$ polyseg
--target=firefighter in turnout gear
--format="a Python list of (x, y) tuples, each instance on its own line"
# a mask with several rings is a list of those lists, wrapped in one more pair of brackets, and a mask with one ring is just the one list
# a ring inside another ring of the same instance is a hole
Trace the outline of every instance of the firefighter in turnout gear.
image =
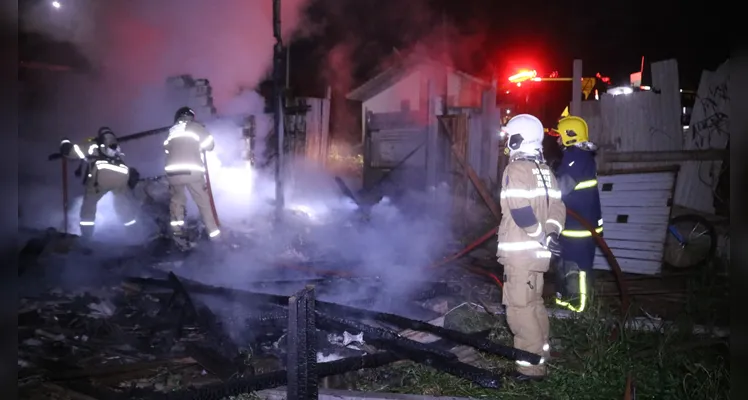
[(497, 259), (504, 267), (503, 303), (506, 308), (507, 321), (514, 336), (514, 347), (543, 356), (539, 365), (533, 365), (526, 361), (518, 360), (514, 378), (521, 380), (541, 379), (547, 374), (545, 362), (549, 357), (549, 318), (542, 299), (544, 282), (543, 273), (548, 271), (552, 254), (560, 254), (558, 237), (564, 226), (566, 213), (557, 182), (550, 169), (545, 163), (542, 154), (544, 131), (541, 121), (532, 115), (523, 114), (513, 117), (501, 131), (506, 140), (505, 152), (509, 154), (509, 163), (503, 173), (500, 197), (502, 217), (498, 233)]
[[(563, 147), (563, 155), (556, 172), (565, 205), (597, 228), (596, 232), (602, 235), (603, 225), (600, 197), (597, 182), (597, 168), (595, 158), (596, 145), (589, 141), (587, 124), (581, 117), (569, 116), (560, 120), (556, 129), (559, 135), (558, 140)], [(561, 234), (560, 241), (563, 257), (558, 261), (559, 288), (556, 303), (576, 312), (583, 312), (587, 304), (589, 291), (591, 287), (594, 260), (597, 244), (590, 231), (574, 218), (569, 218)]]
[(175, 121), (164, 144), (166, 155), (165, 171), (170, 187), (170, 222), (175, 243), (182, 249), (189, 245), (183, 231), (186, 214), (186, 199), (185, 189), (189, 192), (191, 197), (196, 204), (209, 237), (213, 240), (221, 233), (214, 217), (205, 177), (204, 152), (213, 150), (215, 144), (212, 136), (203, 125), (195, 121), (195, 114), (193, 110), (187, 107), (182, 107), (175, 113)]
[(131, 189), (128, 185), (129, 181), (130, 170), (124, 162), (124, 156), (118, 144), (117, 137), (109, 127), (102, 127), (85, 151), (78, 145), (65, 138), (60, 145), (60, 152), (63, 157), (81, 161), (74, 174), (79, 178), (83, 169), (83, 182), (85, 186), (85, 192), (80, 212), (80, 221), (81, 235), (86, 238), (93, 236), (98, 201), (107, 193), (112, 192), (114, 196), (114, 208), (118, 217), (125, 226), (133, 226), (136, 222), (136, 210), (133, 199)]

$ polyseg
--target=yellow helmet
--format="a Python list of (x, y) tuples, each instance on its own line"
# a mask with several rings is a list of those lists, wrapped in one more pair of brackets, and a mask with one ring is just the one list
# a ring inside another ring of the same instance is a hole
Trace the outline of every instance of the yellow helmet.
[(571, 146), (578, 143), (586, 142), (589, 140), (588, 131), (588, 127), (586, 123), (582, 118), (574, 116), (568, 116), (560, 120), (558, 124), (557, 130), (562, 140), (562, 144), (565, 146)]

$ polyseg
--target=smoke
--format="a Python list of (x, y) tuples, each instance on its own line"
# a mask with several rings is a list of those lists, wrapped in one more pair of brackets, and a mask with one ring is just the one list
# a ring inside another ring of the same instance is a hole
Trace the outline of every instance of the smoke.
[[(386, 69), (415, 54), (438, 61), (470, 73), (483, 71), (477, 57), (482, 54), (487, 40), (484, 23), (474, 18), (465, 23), (465, 5), (442, 4), (445, 8), (434, 7), (434, 2), (423, 0), (401, 1), (376, 0), (340, 1), (332, 0), (317, 0), (310, 7), (309, 24), (315, 23), (324, 27), (315, 30), (340, 39), (331, 42), (317, 54), (320, 61), (320, 74), (332, 89), (333, 109), (346, 109), (345, 97), (352, 90)], [(352, 117), (356, 112), (341, 112), (333, 114), (331, 124), (338, 139), (348, 138), (355, 143), (360, 141), (360, 119)], [(452, 17), (463, 17), (463, 24), (457, 24)], [(401, 104), (391, 104), (392, 111), (398, 111)], [(411, 103), (411, 110), (418, 106)], [(407, 88), (410, 93), (414, 88)], [(419, 88), (415, 88), (416, 96)]]
[[(27, 184), (20, 193), (24, 204), (22, 224), (35, 227), (59, 226), (62, 218), (59, 162), (48, 162), (45, 156), (55, 151), (61, 137), (66, 136), (79, 142), (92, 134), (104, 124), (123, 134), (169, 125), (177, 107), (166, 93), (165, 80), (167, 76), (186, 74), (210, 80), (219, 115), (256, 115), (258, 155), (262, 153), (263, 137), (270, 129), (271, 120), (264, 112), (264, 100), (252, 89), (267, 75), (272, 59), (271, 1), (267, 0), (224, 0), (219, 5), (202, 0), (85, 2), (61, 1), (65, 17), (83, 21), (67, 24), (29, 24), (38, 30), (75, 43), (97, 72), (93, 76), (72, 74), (46, 84), (46, 107), (27, 113), (23, 147), (36, 149), (22, 163)], [(178, 272), (209, 283), (243, 287), (256, 280), (309, 276), (303, 272), (277, 269), (276, 264), (328, 266), (378, 278), (387, 285), (387, 295), (410, 292), (426, 279), (423, 268), (442, 255), (452, 242), (450, 189), (444, 184), (421, 193), (408, 189), (382, 199), (372, 207), (367, 223), (360, 223), (360, 209), (339, 190), (332, 177), (319, 165), (299, 159), (286, 165), (286, 223), (277, 227), (271, 219), (276, 188), (272, 171), (253, 170), (240, 156), (241, 125), (238, 121), (223, 119), (206, 124), (216, 140), (216, 150), (207, 154), (207, 163), (220, 222), (232, 242), (239, 236), (253, 244), (216, 255), (200, 248), (191, 259), (198, 268)], [(300, 17), (306, 1), (282, 0), (284, 34), (329, 35), (336, 30), (335, 43), (320, 55), (322, 65), (317, 77), (333, 88), (333, 101), (345, 102), (345, 94), (368, 77), (392, 64), (401, 55), (417, 49), (438, 59), (443, 41), (440, 28), (445, 26), (454, 48), (463, 48), (478, 39), (459, 35), (421, 2), (323, 1), (314, 2), (323, 9), (324, 18)], [(127, 161), (145, 176), (161, 175), (164, 164), (161, 136), (123, 143)], [(100, 201), (96, 228), (118, 236), (110, 195)], [(324, 299), (350, 303), (372, 289), (363, 285), (322, 295)], [(344, 112), (333, 117), (333, 132), (359, 132), (359, 122)], [(71, 228), (76, 222), (82, 187), (70, 176), (71, 203), (68, 209)], [(368, 305), (384, 307), (388, 298), (381, 294)], [(152, 191), (166, 196), (166, 187), (153, 184)], [(195, 219), (198, 213), (191, 201), (187, 212)], [(145, 232), (154, 229), (152, 221), (142, 221)], [(448, 53), (445, 63), (457, 63)], [(141, 187), (135, 195), (142, 200)]]
[[(274, 42), (272, 26), (272, 2), (265, 0), (223, 0), (220, 5), (198, 0), (114, 0), (105, 2), (92, 0), (60, 0), (60, 9), (55, 9), (48, 1), (40, 1), (22, 11), (22, 24), (27, 31), (40, 33), (54, 40), (72, 43), (93, 69), (93, 73), (46, 73), (23, 86), (22, 101), (34, 100), (36, 107), (28, 109), (21, 115), (21, 131), (19, 147), (25, 156), (20, 159), (20, 225), (45, 229), (47, 225), (62, 228), (62, 188), (59, 162), (48, 162), (46, 156), (55, 152), (61, 137), (67, 137), (79, 143), (94, 135), (100, 126), (108, 126), (121, 135), (168, 125), (176, 109), (183, 104), (173, 102), (167, 94), (165, 80), (170, 76), (185, 74), (210, 79), (215, 105), (221, 113), (263, 114), (262, 101), (235, 98), (240, 87), (254, 88), (270, 71)], [(129, 162), (147, 176), (159, 175), (163, 169), (163, 155), (160, 144), (163, 138), (155, 137), (123, 144)], [(306, 0), (283, 0), (281, 11), (283, 36), (288, 37), (299, 28)], [(71, 200), (82, 195), (81, 181), (70, 176), (69, 184)], [(111, 212), (104, 203), (98, 214)]]

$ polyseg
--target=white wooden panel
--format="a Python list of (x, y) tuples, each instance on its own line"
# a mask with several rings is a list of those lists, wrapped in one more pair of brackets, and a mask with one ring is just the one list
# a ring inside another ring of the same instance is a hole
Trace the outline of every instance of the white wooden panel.
[[(617, 207), (612, 207), (607, 209), (603, 209), (603, 219), (605, 223), (624, 223), (633, 225), (642, 224), (666, 224), (669, 219), (669, 214), (652, 215), (642, 215), (639, 213), (616, 213)], [(669, 209), (663, 207), (668, 213), (669, 213)]]
[[(661, 272), (661, 261), (650, 261), (633, 259), (617, 258), (618, 263), (624, 273), (651, 275), (655, 275)], [(610, 270), (609, 264), (606, 258), (596, 256), (593, 266), (594, 269), (603, 270)]]
[(645, 242), (653, 242), (657, 243), (664, 242), (666, 235), (665, 231), (655, 234), (648, 234), (642, 231), (623, 231), (606, 228), (604, 235), (604, 240), (623, 240)]
[[(611, 248), (613, 255), (618, 259), (635, 259), (651, 261), (661, 261), (663, 257), (663, 253), (661, 248), (653, 250), (649, 249), (621, 249)], [(605, 257), (599, 247), (596, 251), (596, 257)]]
[(662, 244), (658, 242), (651, 242), (647, 241), (612, 239), (607, 237), (606, 234), (605, 241), (609, 248), (617, 255), (617, 250), (628, 250), (626, 249), (636, 250), (657, 251), (662, 252)]
[(599, 183), (599, 189), (601, 193), (609, 193), (634, 192), (669, 189), (672, 189), (672, 181), (669, 187), (667, 182), (655, 181), (651, 182), (615, 182)]
[(661, 183), (663, 188), (671, 188), (674, 181), (674, 172), (657, 172), (655, 173), (645, 173), (625, 174), (603, 175), (598, 176), (598, 182), (601, 183), (650, 183), (654, 182)]
[[(670, 204), (675, 176), (675, 172), (660, 172), (656, 173), (620, 174), (598, 177), (604, 225), (604, 237), (623, 272), (639, 274), (658, 274), (661, 270), (664, 243), (667, 233), (667, 226), (670, 216)], [(606, 259), (599, 248), (596, 251), (594, 268), (606, 270), (611, 269)]]
[(603, 203), (606, 207), (615, 206), (631, 206), (635, 205), (643, 207), (661, 207), (669, 205), (669, 199), (672, 197), (671, 190), (651, 190), (653, 191), (637, 192), (626, 192), (620, 193), (604, 192), (600, 192), (601, 205)]
[(646, 216), (654, 218), (661, 217), (665, 217), (669, 218), (670, 212), (670, 207), (666, 206), (658, 207), (644, 207), (640, 206), (620, 207), (612, 207), (602, 202), (602, 211), (603, 215), (618, 215), (641, 216)]
[(620, 240), (624, 240), (659, 243), (664, 243), (667, 232), (667, 224), (626, 224), (604, 223), (604, 238), (606, 241), (615, 239)]

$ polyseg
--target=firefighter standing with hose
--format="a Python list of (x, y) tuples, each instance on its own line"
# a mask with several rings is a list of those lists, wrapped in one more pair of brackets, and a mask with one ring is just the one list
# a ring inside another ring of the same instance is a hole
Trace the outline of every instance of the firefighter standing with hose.
[(186, 250), (192, 246), (187, 238), (183, 229), (186, 215), (186, 189), (196, 204), (209, 237), (213, 241), (219, 236), (220, 232), (211, 201), (208, 185), (206, 181), (206, 162), (203, 158), (204, 152), (213, 150), (215, 144), (212, 136), (205, 126), (195, 121), (195, 112), (188, 107), (182, 107), (175, 113), (174, 122), (164, 143), (166, 158), (165, 171), (170, 187), (170, 223), (174, 241), (181, 250)]
[(112, 192), (114, 196), (114, 208), (117, 215), (126, 227), (136, 224), (136, 211), (130, 185), (131, 181), (130, 176), (132, 170), (124, 162), (124, 154), (121, 150), (116, 136), (110, 128), (103, 126), (84, 152), (80, 145), (72, 143), (69, 139), (65, 138), (60, 143), (60, 154), (64, 157), (75, 160), (80, 160), (81, 163), (75, 172), (76, 177), (83, 176), (83, 183), (86, 188), (80, 212), (80, 219), (81, 237), (88, 238), (93, 236), (98, 201), (107, 193)]
[(544, 130), (541, 121), (528, 113), (513, 117), (502, 130), (507, 142), (505, 152), (509, 153), (509, 163), (503, 173), (500, 197), (502, 217), (498, 233), (497, 259), (504, 267), (503, 303), (506, 308), (507, 321), (514, 336), (514, 347), (541, 355), (541, 363), (536, 366), (519, 360), (514, 376), (518, 380), (541, 380), (547, 373), (545, 362), (550, 356), (548, 315), (542, 299), (544, 281), (543, 275), (549, 268), (551, 256), (561, 254), (558, 238), (564, 227), (566, 212), (556, 180), (542, 156), (542, 145)]
[[(598, 234), (602, 234), (603, 226), (600, 197), (597, 183), (597, 167), (595, 159), (596, 145), (589, 141), (588, 126), (581, 117), (569, 116), (560, 120), (557, 128), (559, 144), (563, 146), (563, 155), (556, 172), (564, 203), (569, 208), (594, 225)], [(561, 235), (560, 242), (562, 250), (562, 257), (557, 263), (558, 285), (556, 303), (576, 312), (582, 312), (587, 307), (588, 295), (592, 286), (593, 266), (597, 244), (590, 231), (574, 218), (569, 218)]]

